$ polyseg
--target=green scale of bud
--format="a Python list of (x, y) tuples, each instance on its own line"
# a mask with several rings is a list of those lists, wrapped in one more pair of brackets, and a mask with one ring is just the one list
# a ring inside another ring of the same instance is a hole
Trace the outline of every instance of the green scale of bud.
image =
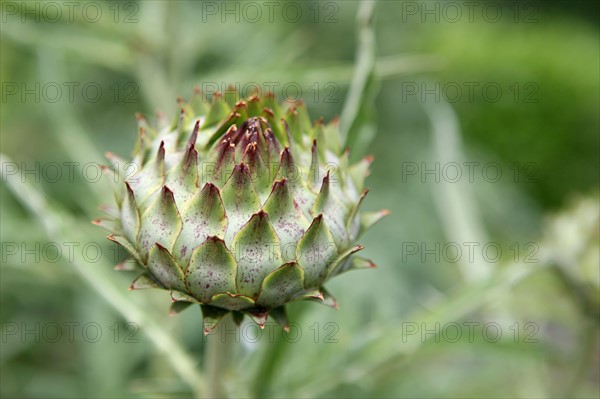
[(386, 215), (387, 211), (361, 213), (359, 209), (367, 193), (363, 185), (372, 159), (368, 157), (350, 166), (347, 152), (342, 149), (337, 123), (311, 122), (302, 102), (278, 104), (271, 93), (262, 98), (253, 96), (244, 101), (231, 93), (226, 96), (215, 94), (208, 104), (198, 91), (189, 103), (180, 102), (181, 112), (171, 124), (159, 115), (157, 127), (151, 127), (143, 117), (138, 116), (139, 134), (131, 163), (107, 153), (112, 166), (103, 168), (120, 184), (115, 185), (116, 207), (101, 207), (109, 217), (93, 221), (111, 232), (108, 238), (124, 247), (133, 257), (116, 268), (124, 270), (137, 270), (142, 273), (132, 282), (131, 289), (158, 288), (171, 291), (173, 313), (178, 313), (192, 304), (201, 304), (205, 333), (209, 333), (226, 313), (232, 312), (239, 323), (245, 314), (263, 327), (269, 315), (286, 329), (287, 323), (285, 305), (292, 301), (311, 300), (337, 308), (336, 300), (322, 287), (328, 280), (349, 270), (375, 267), (372, 262), (354, 254), (364, 248), (355, 242), (369, 227)]

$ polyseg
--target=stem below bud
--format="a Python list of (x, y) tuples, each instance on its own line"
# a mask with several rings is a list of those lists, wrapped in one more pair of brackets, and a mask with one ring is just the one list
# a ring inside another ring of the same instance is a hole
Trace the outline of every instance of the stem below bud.
[(230, 311), (220, 322), (215, 334), (209, 335), (207, 339), (205, 351), (205, 369), (208, 381), (207, 398), (229, 398), (230, 389), (227, 389), (227, 382), (233, 370), (233, 364), (232, 360), (236, 343), (236, 333), (237, 327)]

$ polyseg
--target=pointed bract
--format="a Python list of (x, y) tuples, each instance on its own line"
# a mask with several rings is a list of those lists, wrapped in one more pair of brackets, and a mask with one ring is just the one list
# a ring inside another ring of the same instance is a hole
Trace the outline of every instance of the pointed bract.
[(320, 289), (307, 289), (309, 290), (304, 290), (294, 295), (292, 301), (314, 300), (319, 301), (323, 301), (324, 299), (323, 293), (322, 293)]
[(138, 238), (141, 255), (143, 260), (147, 259), (149, 249), (155, 244), (158, 243), (169, 251), (171, 251), (181, 230), (182, 224), (180, 216), (176, 206), (173, 193), (168, 187), (164, 186), (160, 195), (148, 209), (143, 214), (141, 220), (141, 226)]
[(159, 191), (164, 181), (164, 163), (165, 153), (164, 142), (161, 142), (155, 158), (146, 164), (142, 164), (142, 160), (137, 160), (134, 164), (136, 173), (127, 179), (126, 181), (135, 195), (136, 203), (138, 207), (145, 203), (152, 193)]
[(291, 262), (283, 265), (279, 268), (268, 275), (263, 281), (257, 303), (259, 306), (270, 307), (275, 307), (280, 306), (290, 301), (296, 293), (303, 290), (304, 282), (304, 272), (300, 266), (295, 262)]
[(150, 274), (166, 288), (176, 290), (185, 291), (184, 278), (183, 271), (169, 252), (169, 251), (160, 244), (158, 242), (150, 248), (147, 267)]
[(360, 235), (361, 235), (382, 219), (390, 214), (389, 210), (384, 209), (379, 211), (373, 212), (369, 212), (361, 214), (360, 219)]
[(196, 150), (193, 146), (189, 146), (179, 162), (170, 172), (166, 180), (166, 185), (173, 191), (176, 203), (179, 208), (185, 208), (188, 203), (198, 190), (198, 154)]
[(143, 273), (136, 278), (132, 283), (129, 288), (129, 290), (136, 290), (154, 288), (164, 288), (147, 273)]
[(365, 189), (362, 193), (357, 202), (352, 208), (347, 220), (346, 224), (346, 228), (350, 235), (357, 236), (360, 232), (360, 218), (358, 217), (358, 213), (361, 206), (369, 191), (369, 190)]
[(336, 300), (328, 291), (323, 288), (321, 290), (321, 297), (319, 298), (306, 298), (309, 300), (335, 309), (339, 309), (339, 306)]
[(344, 263), (355, 253), (365, 248), (361, 245), (357, 245), (350, 248), (338, 255), (336, 259), (330, 264), (327, 274), (327, 278), (337, 275), (340, 271), (340, 270), (344, 268)]
[(313, 214), (322, 214), (334, 240), (337, 246), (341, 248), (346, 247), (348, 240), (348, 233), (346, 229), (345, 216), (346, 210), (343, 204), (334, 197), (331, 188), (331, 181), (329, 171), (323, 180), (320, 190), (313, 207)]
[(281, 153), (280, 157), (279, 168), (276, 177), (277, 181), (286, 178), (289, 183), (293, 194), (294, 200), (298, 206), (303, 212), (306, 218), (312, 216), (312, 204), (314, 201), (314, 194), (309, 191), (308, 186), (303, 180), (305, 178), (304, 173), (300, 164), (295, 162), (290, 149), (287, 146)]
[(238, 327), (240, 326), (244, 319), (244, 313), (237, 311), (232, 311), (233, 320)]
[(100, 219), (96, 219), (92, 221), (92, 224), (96, 225), (110, 232), (114, 232), (118, 234), (123, 234), (122, 228), (120, 223), (118, 220), (114, 219), (107, 219), (104, 218)]
[(263, 209), (267, 213), (275, 231), (281, 242), (281, 250), (284, 262), (295, 260), (295, 255), (297, 244), (308, 228), (309, 224), (303, 213), (294, 200), (289, 181), (285, 178), (274, 183), (271, 194), (264, 204)]
[(272, 310), (269, 315), (278, 323), (285, 332), (289, 332), (289, 322), (286, 310), (284, 306), (282, 306)]
[(135, 198), (133, 191), (127, 181), (125, 184), (126, 188), (126, 192), (121, 208), (121, 223), (124, 236), (131, 241), (135, 243), (140, 227), (140, 217)]
[(269, 313), (269, 311), (261, 309), (255, 309), (257, 310), (253, 310), (245, 312), (245, 314), (249, 316), (251, 320), (252, 320), (262, 329), (264, 329), (264, 325), (265, 325), (268, 319)]
[(179, 301), (177, 302), (173, 302), (170, 309), (169, 314), (170, 316), (174, 316), (180, 313), (185, 310), (191, 305), (194, 303), (188, 302)]
[(235, 253), (238, 264), (237, 277), (237, 287), (238, 293), (245, 295), (251, 298), (256, 298), (260, 291), (261, 285), (265, 277), (272, 271), (278, 268), (281, 262), (280, 242), (274, 230), (269, 221), (268, 215), (264, 211), (260, 211), (254, 214), (250, 220), (239, 232), (233, 240), (232, 249)]
[(269, 170), (267, 165), (264, 161), (259, 151), (258, 145), (255, 143), (249, 143), (246, 147), (242, 160), (248, 167), (253, 184), (261, 200), (267, 197), (271, 188), (272, 181), (272, 176), (269, 175)]
[(185, 280), (187, 288), (190, 293), (204, 303), (208, 303), (214, 295), (227, 292), (236, 292), (235, 280), (236, 276), (236, 261), (234, 257), (226, 247), (224, 242), (217, 237), (208, 237), (206, 241), (193, 252), (185, 274)]
[(114, 267), (115, 270), (124, 271), (132, 271), (141, 270), (141, 266), (139, 264), (136, 260), (132, 258), (129, 258), (119, 263)]
[(335, 260), (338, 253), (338, 250), (328, 229), (324, 222), (323, 215), (320, 215), (315, 218), (305, 234), (298, 244), (297, 251), (297, 258), (300, 265), (304, 270), (304, 288), (308, 289), (320, 286), (327, 276), (329, 267)]
[(347, 266), (347, 267), (343, 268), (338, 274), (346, 271), (355, 270), (369, 269), (373, 269), (377, 267), (375, 263), (368, 259), (363, 258), (358, 256), (354, 256), (351, 260)]
[(125, 237), (117, 235), (110, 235), (106, 238), (118, 244), (126, 250), (135, 259), (141, 264), (146, 264), (143, 262), (140, 254), (136, 247)]
[[(201, 172), (202, 176), (202, 183), (211, 182), (220, 187), (222, 187), (229, 178), (234, 170), (236, 164), (235, 155), (235, 147), (230, 138), (226, 138), (218, 142), (213, 150), (213, 156), (210, 162), (202, 164)], [(231, 133), (237, 131), (234, 124), (229, 130)]]
[(349, 168), (349, 174), (354, 184), (357, 191), (362, 191), (364, 188), (364, 182), (369, 173), (370, 166), (373, 161), (373, 157), (367, 156), (362, 159), (358, 162)]
[(217, 326), (218, 324), (229, 311), (227, 310), (207, 305), (201, 305), (200, 304), (203, 318), (203, 330), (205, 335), (207, 335), (213, 331)]
[(183, 223), (182, 230), (176, 241), (173, 252), (174, 255), (184, 267), (187, 266), (192, 253), (201, 243), (205, 242), (208, 237), (213, 236), (224, 238), (228, 222), (225, 208), (221, 199), (218, 188), (211, 183), (206, 183), (200, 192), (198, 192), (190, 202), (188, 207), (183, 213), (182, 219)]
[(253, 214), (260, 210), (261, 206), (260, 198), (253, 185), (249, 170), (247, 165), (243, 163), (236, 166), (232, 174), (223, 187), (221, 191), (222, 200), (225, 207), (228, 211), (228, 218), (229, 222), (225, 240), (231, 243), (231, 238), (249, 221)]
[(98, 207), (100, 208), (99, 209), (107, 215), (113, 218), (120, 218), (120, 211), (118, 207), (110, 205), (102, 205)]

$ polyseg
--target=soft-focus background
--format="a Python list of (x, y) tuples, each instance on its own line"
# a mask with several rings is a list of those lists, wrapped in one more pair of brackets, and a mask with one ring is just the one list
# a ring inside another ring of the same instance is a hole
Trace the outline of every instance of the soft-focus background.
[(201, 393), (203, 340), (200, 311), (190, 310), (169, 319), (167, 293), (126, 290), (132, 276), (111, 269), (123, 257), (90, 220), (100, 215), (97, 205), (112, 201), (108, 186), (95, 178), (107, 150), (127, 157), (134, 144), (137, 111), (152, 118), (155, 112), (176, 113), (176, 96), (189, 98), (195, 85), (209, 91), (229, 83), (270, 85), (279, 97), (302, 95), (314, 118), (342, 116), (358, 136), (353, 155), (374, 155), (367, 209), (389, 208), (393, 213), (364, 237), (365, 253), (379, 265), (378, 269), (347, 274), (328, 285), (342, 307), (338, 311), (308, 303), (292, 305), (296, 336), (283, 336), (279, 327), (269, 327), (260, 338), (251, 326), (244, 330), (233, 370), (226, 370), (232, 397), (599, 397), (599, 294), (599, 7), (596, 1), (532, 2), (493, 1), (449, 2), (379, 1), (372, 21), (367, 6), (352, 1), (196, 2), (175, 1), (119, 2), (2, 2), (1, 34), (1, 240), (1, 397), (184, 397)]

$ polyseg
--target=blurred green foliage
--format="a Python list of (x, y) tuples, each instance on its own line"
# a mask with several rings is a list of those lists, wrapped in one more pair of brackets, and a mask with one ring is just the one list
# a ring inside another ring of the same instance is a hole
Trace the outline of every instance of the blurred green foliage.
[[(599, 397), (599, 380), (597, 287), (593, 271), (598, 272), (597, 219), (599, 169), (599, 47), (598, 6), (592, 2), (535, 2), (535, 23), (510, 17), (519, 3), (495, 2), (507, 17), (494, 24), (480, 17), (452, 22), (408, 10), (425, 3), (381, 1), (376, 6), (375, 33), (375, 109), (360, 113), (362, 125), (376, 124), (376, 135), (369, 145), (361, 141), (351, 151), (375, 156), (365, 208), (389, 208), (393, 214), (365, 237), (366, 251), (381, 267), (344, 276), (329, 285), (341, 306), (339, 312), (306, 303), (293, 305), (290, 317), (297, 322), (303, 334), (299, 342), (289, 343), (276, 331), (274, 342), (241, 343), (234, 370), (228, 371), (232, 396), (294, 397)], [(222, 21), (220, 15), (207, 16), (206, 4), (224, 5), (220, 2), (153, 1), (134, 3), (99, 2), (106, 17), (93, 24), (75, 12), (75, 19), (52, 22), (8, 7), (25, 3), (3, 2), (0, 46), (2, 83), (1, 152), (26, 169), (51, 163), (80, 162), (72, 180), (64, 177), (55, 181), (30, 173), (26, 178), (47, 202), (38, 214), (27, 208), (27, 193), (21, 199), (7, 182), (4, 158), (0, 217), (2, 234), (0, 392), (5, 397), (188, 397), (195, 389), (172, 362), (192, 360), (202, 367), (204, 346), (199, 311), (189, 310), (176, 318), (168, 318), (168, 294), (153, 292), (126, 292), (130, 278), (109, 269), (123, 257), (89, 221), (98, 215), (97, 205), (111, 201), (108, 186), (82, 178), (81, 164), (102, 161), (105, 150), (128, 156), (135, 138), (135, 111), (150, 117), (158, 110), (170, 115), (176, 112), (176, 96), (189, 97), (195, 85), (258, 82), (299, 83), (313, 118), (340, 116), (353, 80), (357, 47), (357, 1), (304, 3), (302, 18), (293, 23), (277, 14), (273, 22)], [(506, 178), (492, 184), (477, 174), (474, 183), (446, 187), (405, 173), (407, 163), (438, 163), (436, 134), (427, 110), (431, 97), (407, 93), (408, 87), (463, 86), (465, 82), (496, 83), (504, 92), (497, 102), (479, 92), (448, 103), (455, 109), (462, 134), (462, 161), (499, 164)], [(469, 281), (459, 263), (406, 254), (403, 244), (461, 242), (464, 232), (477, 243), (498, 242), (504, 251), (501, 261), (476, 263), (489, 273), (489, 279)], [(8, 94), (9, 84), (42, 85), (51, 82), (95, 83), (104, 91), (97, 102), (88, 101), (78, 88), (72, 102), (65, 95), (57, 102)], [(53, 262), (51, 242), (100, 243), (103, 256), (98, 260), (64, 257)], [(408, 328), (456, 322), (462, 326), (462, 337), (456, 341), (433, 336), (408, 335)], [(499, 323), (504, 334), (494, 343), (478, 330), (471, 340), (464, 322)], [(171, 336), (187, 358), (174, 359), (176, 351), (164, 350), (151, 335), (157, 331)], [(532, 179), (513, 179), (513, 165), (534, 165)], [(148, 314), (137, 330), (128, 327), (131, 306)], [(54, 343), (40, 331), (55, 322), (62, 326), (63, 336)], [(96, 343), (82, 332), (85, 323), (97, 323), (103, 335)], [(8, 255), (8, 242), (33, 249), (30, 255)], [(470, 213), (461, 226), (447, 223), (447, 217), (460, 214), (465, 206)], [(534, 243), (536, 263), (524, 263), (530, 243)], [(122, 295), (128, 306), (111, 304), (112, 293)], [(528, 325), (535, 329), (534, 342), (524, 340)], [(78, 323), (70, 340), (64, 323)], [(137, 23), (121, 23), (133, 9)], [(54, 220), (58, 226), (50, 236), (44, 226)], [(113, 21), (114, 5), (120, 10), (118, 24)], [(336, 342), (326, 342), (325, 336), (333, 330)], [(547, 238), (555, 230), (566, 232), (561, 237)], [(510, 247), (516, 244), (522, 250), (516, 258)], [(23, 327), (36, 331), (22, 337)], [(335, 20), (324, 23), (331, 11)], [(537, 102), (522, 101), (528, 94)], [(516, 322), (520, 336), (514, 340)], [(560, 210), (559, 218), (547, 219)]]

